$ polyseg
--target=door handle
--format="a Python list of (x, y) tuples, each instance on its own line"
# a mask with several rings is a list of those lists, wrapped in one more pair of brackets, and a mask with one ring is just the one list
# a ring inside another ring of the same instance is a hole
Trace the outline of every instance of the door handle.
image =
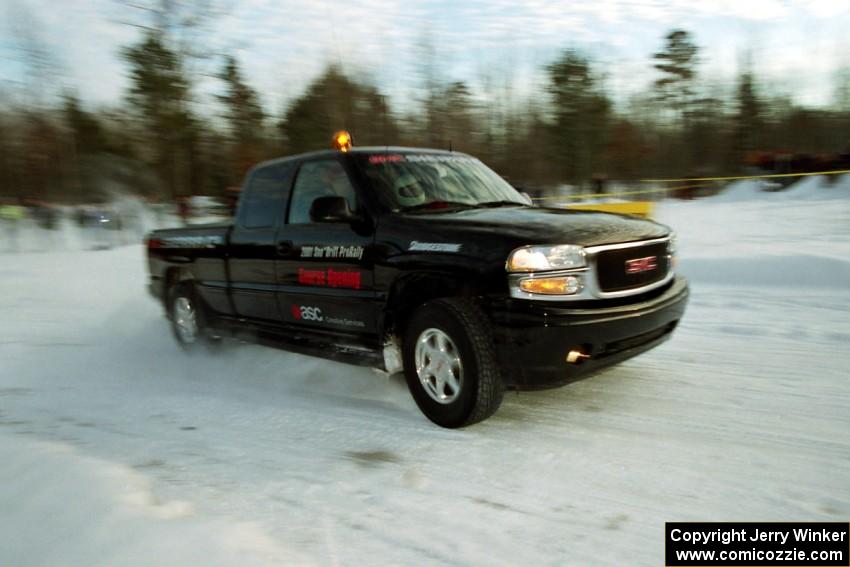
[(276, 247), (278, 255), (285, 256), (291, 254), (294, 248), (292, 241), (279, 241)]

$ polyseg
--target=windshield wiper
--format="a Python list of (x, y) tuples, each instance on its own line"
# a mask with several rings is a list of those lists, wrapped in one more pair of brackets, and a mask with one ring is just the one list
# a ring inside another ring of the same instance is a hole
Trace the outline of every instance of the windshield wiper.
[(440, 211), (449, 209), (472, 208), (476, 206), (472, 204), (462, 202), (438, 200), (424, 203), (418, 205), (407, 207), (400, 209), (404, 212), (427, 211), (431, 210), (436, 211)]
[(493, 208), (505, 206), (528, 206), (527, 204), (519, 202), (507, 200), (496, 201), (486, 202), (480, 203), (476, 206), (484, 208)]

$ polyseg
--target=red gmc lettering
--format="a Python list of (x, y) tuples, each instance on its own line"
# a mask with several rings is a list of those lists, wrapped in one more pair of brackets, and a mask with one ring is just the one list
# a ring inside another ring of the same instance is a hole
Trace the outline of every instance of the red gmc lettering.
[(625, 261), (626, 274), (633, 274), (653, 270), (657, 268), (657, 256), (648, 256), (650, 257), (638, 258)]

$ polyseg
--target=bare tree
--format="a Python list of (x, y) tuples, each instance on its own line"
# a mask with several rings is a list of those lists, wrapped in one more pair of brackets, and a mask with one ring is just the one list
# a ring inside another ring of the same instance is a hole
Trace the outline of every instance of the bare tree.
[(43, 109), (49, 102), (58, 99), (59, 92), (57, 87), (63, 68), (56, 53), (52, 51), (44, 37), (41, 23), (28, 8), (18, 3), (11, 3), (6, 8), (6, 22), (10, 29), (13, 47), (11, 56), (22, 70), (20, 84), (22, 95), (20, 104), (32, 109)]

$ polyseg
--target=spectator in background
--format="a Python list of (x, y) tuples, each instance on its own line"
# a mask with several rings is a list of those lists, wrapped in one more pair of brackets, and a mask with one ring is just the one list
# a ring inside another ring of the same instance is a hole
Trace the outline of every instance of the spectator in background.
[(177, 211), (180, 218), (184, 225), (188, 224), (188, 221), (190, 213), (190, 208), (188, 200), (188, 197), (183, 196), (179, 196), (177, 199)]
[(226, 188), (225, 198), (225, 202), (228, 208), (230, 216), (235, 216), (236, 211), (241, 190), (241, 186), (234, 186)]
[(592, 176), (593, 192), (598, 195), (607, 193), (606, 187), (608, 178), (607, 174), (599, 173), (594, 173)]
[(4, 239), (5, 243), (4, 249), (7, 251), (13, 252), (18, 250), (18, 240), (19, 228), (25, 217), (25, 211), (24, 207), (13, 203), (7, 202), (0, 205), (0, 222), (3, 226)]

